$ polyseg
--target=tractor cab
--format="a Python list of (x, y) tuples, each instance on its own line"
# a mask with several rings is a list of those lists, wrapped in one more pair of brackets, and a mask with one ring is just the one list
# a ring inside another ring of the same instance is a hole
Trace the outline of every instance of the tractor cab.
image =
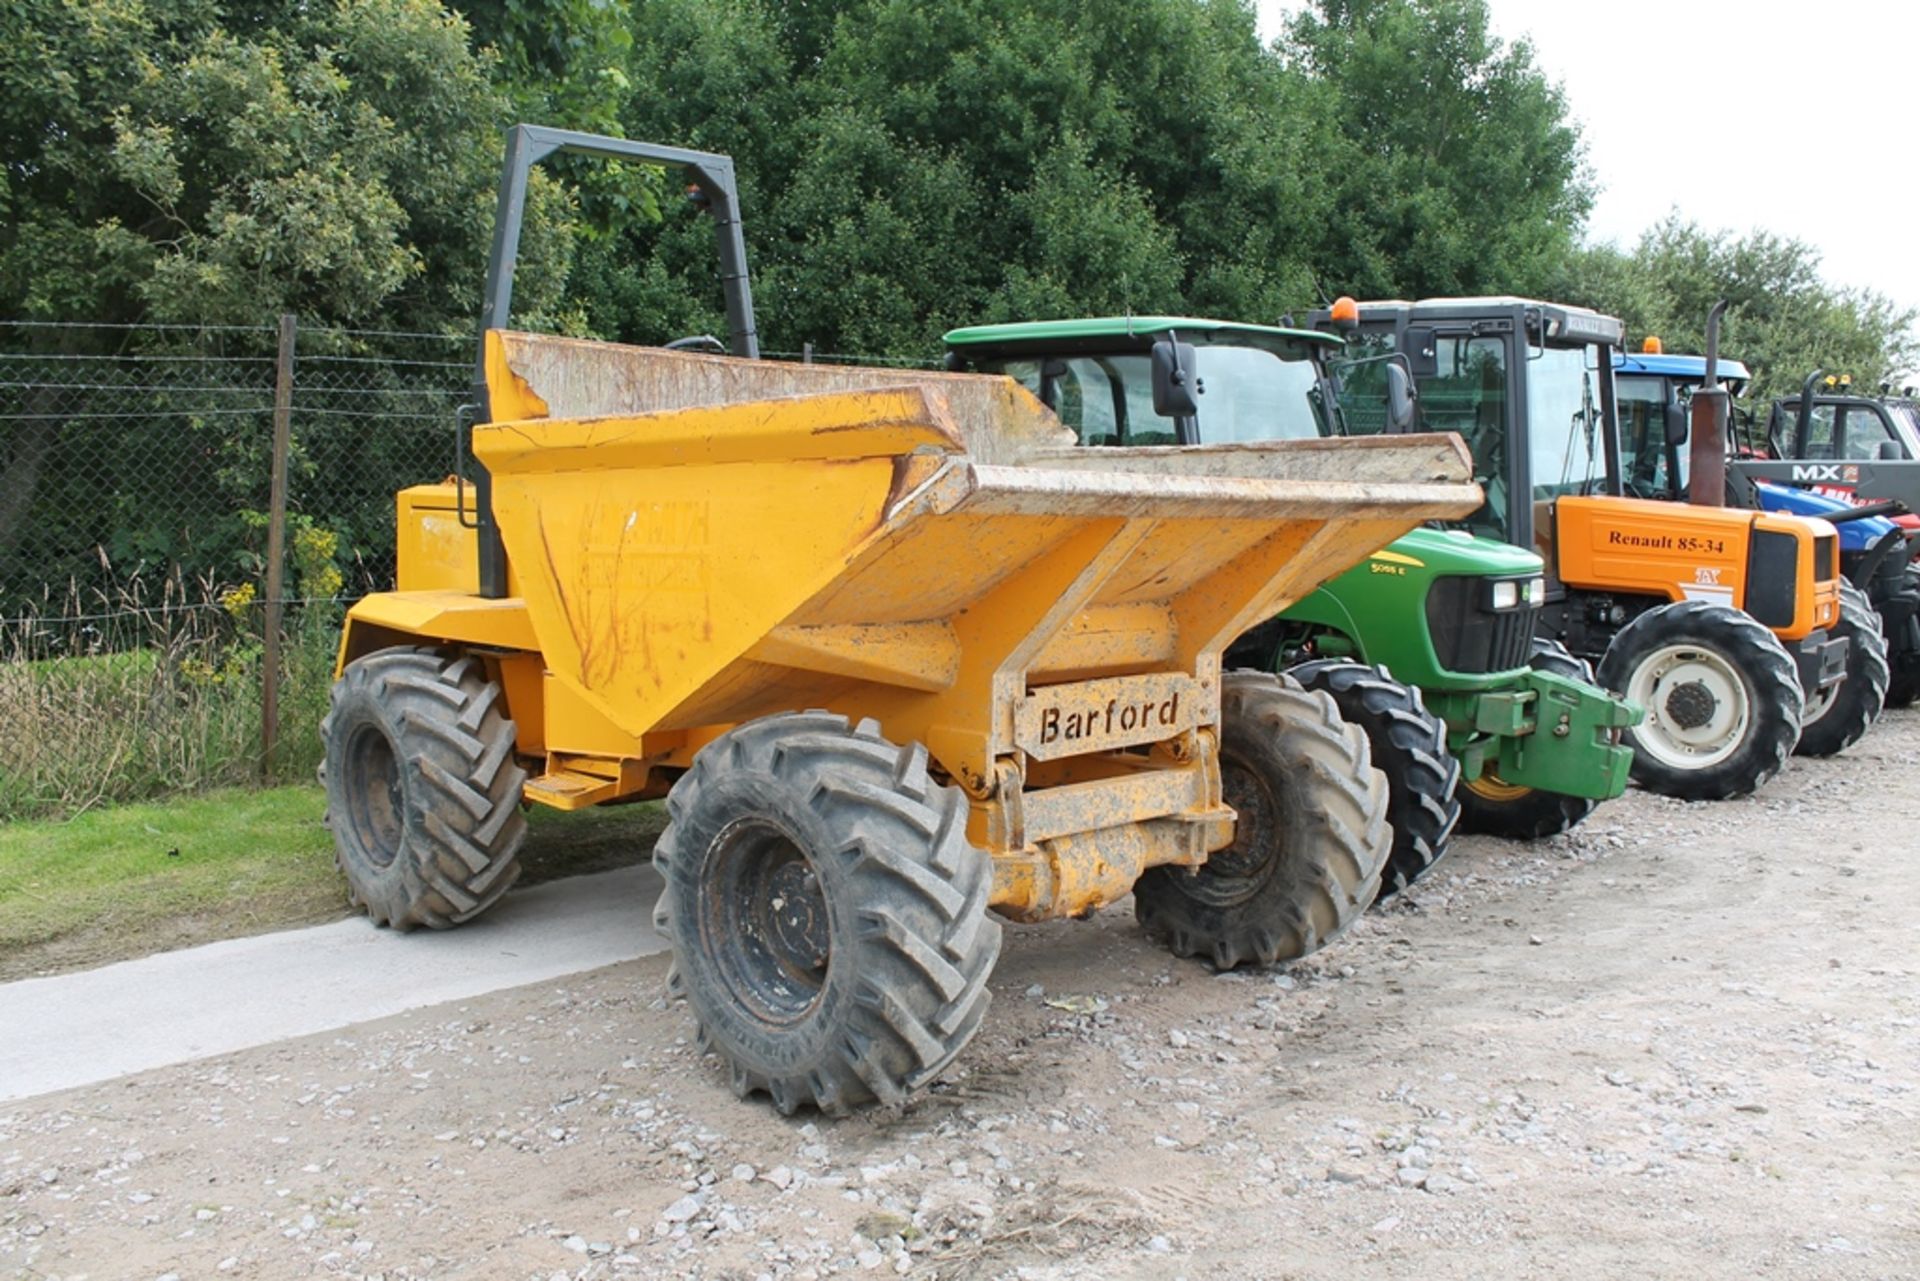
[[(1908, 462), (1920, 460), (1920, 403), (1907, 397), (1853, 395), (1849, 379), (1828, 376), (1824, 381), (1824, 389), (1797, 397), (1779, 397), (1770, 409), (1768, 440), (1778, 442), (1780, 456), (1791, 459)], [(1809, 384), (1821, 376), (1816, 372)]]
[(1771, 406), (1765, 439), (1767, 456), (1744, 469), (1756, 478), (1813, 488), (1830, 495), (1863, 502), (1898, 501), (1912, 511), (1920, 511), (1920, 403), (1906, 396), (1855, 394), (1845, 378), (1824, 377), (1817, 371), (1807, 379), (1799, 395), (1779, 398)]
[[(1624, 333), (1620, 321), (1582, 309), (1504, 297), (1352, 303), (1314, 314), (1315, 325), (1344, 331), (1351, 355), (1364, 358), (1398, 353), (1406, 359), (1419, 391), (1419, 430), (1458, 432), (1469, 446), (1487, 503), (1462, 524), (1473, 532), (1544, 552), (1551, 551), (1551, 527), (1544, 525), (1545, 507), (1559, 497), (1609, 492), (1609, 451), (1615, 439), (1605, 427), (1614, 419), (1611, 361)], [(1368, 408), (1378, 400), (1371, 368), (1356, 377), (1342, 376), (1341, 398), (1350, 431), (1380, 430), (1386, 425)]]
[(1058, 415), (1084, 445), (1137, 446), (1241, 443), (1282, 439), (1307, 440), (1339, 434), (1333, 390), (1321, 362), (1323, 352), (1343, 346), (1339, 337), (1320, 332), (1201, 319), (1141, 316), (973, 326), (947, 333), (948, 368), (1004, 374), (1023, 384)]
[[(1685, 415), (1694, 389), (1700, 385), (1705, 369), (1705, 357), (1668, 354), (1657, 349), (1619, 355), (1615, 366), (1623, 492), (1629, 496), (1684, 501), (1687, 495), (1689, 461), (1686, 434), (1677, 439), (1668, 427), (1676, 412)], [(1716, 365), (1719, 382), (1737, 398), (1752, 379), (1749, 369), (1739, 361), (1718, 358)]]

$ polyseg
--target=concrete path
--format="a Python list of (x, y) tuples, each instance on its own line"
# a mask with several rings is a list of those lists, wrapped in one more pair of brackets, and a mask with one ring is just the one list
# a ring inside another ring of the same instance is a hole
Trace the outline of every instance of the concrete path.
[(650, 866), (560, 880), (510, 894), (484, 916), (455, 930), (400, 933), (376, 928), (361, 916), (322, 926), (202, 945), (77, 973), (0, 985), (0, 1102), (25, 1097), (366, 1021), (408, 1010), (581, 972), (667, 949), (650, 920), (661, 882)]

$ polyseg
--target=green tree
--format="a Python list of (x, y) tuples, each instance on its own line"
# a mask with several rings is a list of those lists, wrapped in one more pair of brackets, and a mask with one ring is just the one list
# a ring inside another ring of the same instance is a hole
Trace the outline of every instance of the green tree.
[[(776, 236), (770, 218), (780, 205), (802, 124), (798, 84), (789, 71), (776, 14), (758, 4), (695, 0), (635, 0), (631, 17), (634, 40), (620, 120), (624, 136), (725, 153), (735, 160), (761, 330), (778, 295), (769, 275)], [(725, 334), (711, 222), (663, 181), (660, 220), (607, 226), (580, 246), (570, 289), (588, 331), (621, 341), (657, 342), (698, 333)]]
[(1759, 230), (1742, 236), (1725, 231), (1710, 232), (1673, 214), (1643, 234), (1631, 252), (1605, 245), (1588, 248), (1566, 259), (1551, 288), (1559, 296), (1621, 317), (1633, 338), (1658, 334), (1670, 351), (1701, 352), (1707, 311), (1720, 298), (1729, 302), (1722, 329), (1722, 351), (1745, 362), (1755, 375), (1752, 393), (1757, 401), (1794, 392), (1813, 368), (1852, 375), (1857, 385), (1870, 386), (1910, 369), (1920, 351), (1914, 332), (1916, 313), (1871, 290), (1834, 286), (1821, 277), (1819, 252), (1805, 242)]
[[(206, 0), (151, 6), (95, 0), (18, 0), (0, 13), (0, 138), (9, 215), (0, 231), (0, 313), (17, 316), (214, 323), (254, 322), (283, 309), (317, 320), (435, 329), (473, 316), (505, 104), (490, 81), (491, 63), (471, 50), (465, 23), (426, 0), (344, 0), (307, 6), (225, 6)], [(536, 254), (532, 280), (551, 289), (561, 265)]]
[[(327, 0), (292, 6), (245, 0), (8, 0), (0, 15), (0, 317), (90, 322), (257, 326), (286, 310), (308, 324), (465, 333), (477, 314), (507, 100), (492, 82), (493, 58), (473, 51), (466, 23), (429, 0)], [(185, 396), (145, 398), (156, 415), (67, 417), (66, 392), (44, 385), (18, 394), (0, 426), (0, 561), (44, 563), (48, 576), (85, 575), (93, 541), (120, 559), (231, 573), (243, 535), (232, 512), (264, 503), (263, 423)], [(533, 202), (521, 299), (536, 316), (558, 296), (574, 243), (558, 224), (570, 216), (571, 193), (543, 182)], [(64, 328), (24, 330), (25, 340), (70, 357), (177, 340), (169, 333)], [(392, 422), (342, 414), (317, 422), (352, 466), (392, 455)], [(390, 524), (390, 496), (356, 494), (384, 531)], [(258, 336), (230, 334), (225, 355), (260, 355)]]
[[(1324, 213), (1322, 187), (1292, 162), (1303, 135), (1318, 127), (1298, 106), (1306, 92), (1259, 43), (1250, 10), (1229, 0), (948, 0), (940, 4), (871, 0), (805, 5), (807, 18), (751, 0), (636, 0), (633, 91), (624, 120), (630, 133), (729, 151), (739, 163), (762, 331), (771, 345), (930, 358), (945, 327), (987, 318), (1093, 311), (1206, 309), (1265, 318), (1314, 301), (1301, 236)], [(603, 278), (623, 302), (651, 301), (660, 314), (657, 338), (712, 313), (711, 250), (704, 237), (670, 222), (659, 234), (667, 269), (614, 263)], [(649, 322), (625, 319), (621, 330), (632, 337)], [(703, 300), (691, 311), (672, 300), (678, 294)]]
[(617, 133), (619, 105), (629, 86), (625, 64), (631, 48), (629, 5), (623, 0), (463, 0), (453, 5), (472, 25), (474, 44), (495, 53), (497, 79), (511, 96), (517, 120), (602, 133)]
[(1291, 22), (1281, 43), (1284, 58), (1313, 81), (1312, 99), (1335, 125), (1330, 144), (1312, 157), (1332, 189), (1334, 219), (1315, 243), (1314, 268), (1329, 285), (1360, 296), (1415, 296), (1515, 291), (1541, 279), (1572, 249), (1593, 197), (1577, 129), (1568, 116), (1564, 94), (1537, 68), (1527, 41), (1503, 42), (1491, 33), (1486, 0), (1319, 0)]

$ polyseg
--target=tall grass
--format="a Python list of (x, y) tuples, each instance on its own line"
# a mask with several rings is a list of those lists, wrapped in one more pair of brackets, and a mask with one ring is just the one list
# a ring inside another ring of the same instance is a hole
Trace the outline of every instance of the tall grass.
[[(0, 620), (0, 819), (76, 813), (95, 805), (256, 781), (262, 777), (263, 609), (249, 588), (225, 588), (212, 581), (135, 575), (109, 577), (110, 587), (70, 585), (63, 596), (43, 598)], [(317, 724), (325, 709), (339, 617), (338, 606), (325, 599), (289, 604), (283, 626), (279, 733), (271, 773), (278, 778), (309, 777), (319, 755)]]

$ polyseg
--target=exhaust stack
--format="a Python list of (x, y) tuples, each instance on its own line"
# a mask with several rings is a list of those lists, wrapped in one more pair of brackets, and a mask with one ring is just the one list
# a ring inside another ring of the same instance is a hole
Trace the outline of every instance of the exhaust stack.
[(1690, 408), (1689, 501), (1695, 505), (1721, 507), (1726, 505), (1726, 477), (1727, 429), (1730, 413), (1730, 395), (1720, 384), (1717, 374), (1720, 320), (1728, 304), (1723, 298), (1710, 309), (1706, 330), (1705, 370), (1701, 383), (1694, 393)]

